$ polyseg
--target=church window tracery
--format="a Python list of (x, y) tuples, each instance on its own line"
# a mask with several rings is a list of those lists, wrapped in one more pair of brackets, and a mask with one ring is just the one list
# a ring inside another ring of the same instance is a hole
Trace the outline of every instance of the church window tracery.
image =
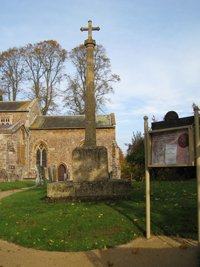
[(39, 165), (45, 167), (47, 166), (47, 158), (46, 147), (41, 143), (38, 147), (36, 151), (36, 165)]

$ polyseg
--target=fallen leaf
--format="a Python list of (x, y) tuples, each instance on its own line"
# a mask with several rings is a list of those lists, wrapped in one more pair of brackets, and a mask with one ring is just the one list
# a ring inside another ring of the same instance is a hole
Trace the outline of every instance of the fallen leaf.
[(133, 248), (132, 250), (132, 254), (138, 254), (139, 252), (139, 248)]
[(54, 243), (54, 241), (52, 240), (48, 240), (48, 244), (50, 245)]
[(107, 261), (107, 266), (109, 266), (109, 267), (114, 265), (114, 263), (110, 261)]
[(184, 242), (178, 247), (181, 249), (188, 249), (190, 247)]

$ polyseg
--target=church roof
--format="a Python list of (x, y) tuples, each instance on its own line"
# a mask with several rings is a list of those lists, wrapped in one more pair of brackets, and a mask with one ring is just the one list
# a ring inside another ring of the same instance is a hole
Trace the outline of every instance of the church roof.
[[(72, 116), (38, 116), (30, 127), (30, 129), (38, 130), (59, 129), (72, 129), (85, 128), (85, 116), (83, 115), (76, 115)], [(96, 120), (97, 128), (111, 128), (115, 127), (115, 120), (113, 112), (112, 114), (106, 115), (98, 115), (96, 116)]]
[(2, 125), (0, 125), (0, 134), (3, 134), (1, 133), (6, 134), (4, 133), (8, 134), (11, 134), (17, 131), (19, 128), (24, 127), (23, 122), (18, 121), (17, 123), (9, 125), (10, 124), (6, 125), (8, 124)]
[(0, 101), (0, 112), (21, 112), (28, 111), (28, 108), (29, 106), (32, 101)]

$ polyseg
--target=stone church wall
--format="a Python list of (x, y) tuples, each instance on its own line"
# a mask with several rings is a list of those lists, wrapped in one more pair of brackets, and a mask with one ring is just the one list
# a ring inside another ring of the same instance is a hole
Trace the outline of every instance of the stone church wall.
[(10, 124), (14, 124), (20, 121), (21, 122), (23, 122), (26, 127), (29, 127), (29, 112), (2, 112), (0, 113), (0, 117), (7, 118), (11, 119), (10, 120)]
[(6, 181), (8, 179), (7, 174), (6, 166), (7, 158), (7, 140), (6, 135), (0, 134), (0, 181)]
[[(0, 181), (13, 181), (20, 180), (23, 178), (23, 174), (25, 171), (25, 164), (23, 165), (21, 161), (22, 159), (20, 152), (20, 136), (21, 132), (20, 130), (15, 133), (11, 134), (0, 134)], [(23, 149), (26, 150), (26, 148)]]
[[(71, 178), (72, 168), (72, 151), (77, 147), (82, 145), (84, 140), (84, 129), (65, 129), (61, 130), (31, 130), (30, 133), (30, 174), (29, 176), (33, 178), (35, 177), (36, 153), (38, 147), (41, 142), (46, 148), (47, 154), (47, 168), (50, 166), (52, 169), (54, 165), (58, 171), (59, 164), (62, 164), (66, 166), (68, 173), (68, 177)], [(106, 147), (108, 151), (108, 160), (109, 172), (114, 176), (116, 176), (111, 178), (118, 178), (119, 174), (113, 168), (113, 144), (115, 141), (115, 128), (110, 128), (106, 129), (97, 129), (97, 145)]]
[(29, 108), (31, 109), (28, 111), (24, 111), (6, 112), (0, 112), (0, 118), (9, 118), (9, 124), (14, 124), (20, 121), (24, 123), (24, 126), (28, 128), (34, 120), (35, 120), (36, 116), (41, 115), (41, 112), (37, 101), (33, 100), (35, 101), (32, 101)]
[(30, 126), (38, 115), (42, 115), (40, 109), (39, 104), (37, 99), (36, 99), (32, 101), (29, 108), (30, 108), (30, 112), (29, 112), (27, 117), (28, 119), (28, 126)]

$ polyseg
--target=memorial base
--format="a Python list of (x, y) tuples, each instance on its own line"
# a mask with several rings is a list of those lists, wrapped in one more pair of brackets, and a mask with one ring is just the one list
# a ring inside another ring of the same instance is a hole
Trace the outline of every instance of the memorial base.
[(109, 178), (108, 169), (108, 159), (107, 150), (106, 148), (102, 146), (97, 146), (99, 147), (78, 147), (73, 150), (72, 155), (72, 177), (74, 182), (95, 181), (100, 181), (105, 180)]
[(51, 183), (47, 185), (47, 197), (51, 199), (80, 200), (95, 200), (95, 201), (99, 200), (126, 199), (130, 198), (133, 189), (131, 185), (130, 181), (124, 180), (118, 180), (110, 179), (112, 180), (102, 181), (80, 182), (75, 182), (71, 181)]

